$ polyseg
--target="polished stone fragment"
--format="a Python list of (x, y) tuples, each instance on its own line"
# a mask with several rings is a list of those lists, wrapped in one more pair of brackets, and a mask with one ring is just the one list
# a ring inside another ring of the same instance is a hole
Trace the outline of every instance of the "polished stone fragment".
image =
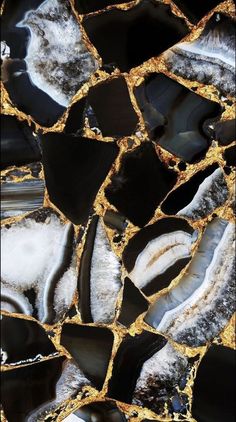
[(76, 11), (77, 9), (79, 13), (84, 14), (93, 12), (106, 8), (107, 6), (120, 4), (127, 3), (132, 0), (129, 0), (82, 0), (75, 0), (75, 5)]
[(234, 350), (227, 347), (212, 345), (203, 358), (198, 369), (194, 384), (193, 395), (192, 416), (199, 422), (220, 422), (224, 421), (231, 422), (235, 422), (235, 395), (236, 391), (235, 384), (236, 359)]
[(204, 218), (209, 215), (218, 207), (222, 206), (226, 201), (228, 199), (229, 193), (223, 170), (215, 163), (196, 173), (186, 182), (182, 184), (170, 193), (162, 204), (161, 208), (164, 213), (168, 215), (173, 215), (175, 214), (189, 218), (195, 221), (199, 219)]
[(22, 165), (38, 161), (40, 161), (41, 157), (41, 153), (39, 143), (37, 137), (38, 136), (34, 136), (32, 129), (28, 126), (26, 122), (22, 122), (18, 121), (15, 117), (6, 115), (1, 115), (1, 169), (5, 168), (9, 166), (18, 165)]
[(124, 231), (127, 224), (127, 223), (124, 216), (112, 210), (107, 209), (105, 214), (103, 218), (105, 225), (110, 228), (117, 231), (118, 233), (122, 233)]
[(168, 287), (171, 282), (187, 264), (191, 260), (191, 256), (194, 244), (197, 239), (197, 233), (183, 218), (164, 218), (159, 220), (155, 223), (147, 226), (135, 234), (129, 241), (123, 253), (123, 259), (124, 265), (128, 272), (130, 278), (138, 288), (142, 289), (143, 292), (148, 295), (154, 294), (164, 288)]
[(1, 374), (1, 402), (8, 422), (35, 422), (39, 419), (33, 417), (34, 412), (39, 408), (54, 399), (56, 395), (56, 385), (60, 377), (62, 370), (62, 365), (65, 358), (55, 358), (36, 364), (32, 364), (19, 368), (6, 371)]
[(83, 21), (83, 25), (93, 45), (95, 46), (103, 60), (103, 64), (113, 64), (118, 67), (121, 71), (128, 71), (154, 56), (157, 56), (172, 45), (179, 41), (188, 34), (189, 30), (183, 19), (177, 17), (171, 13), (169, 5), (163, 4), (153, 0), (142, 0), (139, 4), (126, 11), (114, 9), (98, 14), (85, 17)]
[(53, 132), (42, 135), (41, 139), (43, 154), (43, 160), (46, 184), (51, 201), (75, 224), (85, 223), (92, 209), (92, 206), (97, 193), (101, 185), (108, 173), (113, 162), (118, 154), (119, 149), (113, 142), (107, 143), (81, 137), (75, 137), (59, 133), (51, 133)]
[(169, 336), (174, 340), (182, 344), (186, 344), (191, 347), (197, 347), (202, 346), (211, 341), (223, 330), (235, 311), (235, 302), (234, 298), (235, 286), (235, 224), (222, 219), (216, 218), (207, 226), (198, 248), (186, 272), (177, 285), (156, 300), (149, 310), (145, 318), (146, 322), (155, 328), (160, 332)]
[(223, 155), (224, 158), (226, 162), (226, 165), (232, 167), (236, 167), (236, 145), (235, 145), (226, 149)]
[[(9, 48), (9, 55), (4, 58), (2, 67), (5, 85), (12, 99), (21, 110), (29, 114), (42, 125), (51, 126), (62, 114), (77, 90), (86, 82), (97, 67), (97, 63), (85, 45), (79, 25), (69, 5), (60, 0), (46, 1), (42, 2), (35, 8), (25, 2), (19, 3), (18, 10), (13, 2), (8, 2), (3, 15), (3, 40)], [(18, 34), (24, 47), (19, 46), (19, 41), (13, 46)]]
[(105, 379), (108, 366), (111, 355), (113, 343), (113, 333), (108, 329), (99, 327), (85, 326), (74, 324), (64, 324), (62, 330), (61, 339), (61, 343), (69, 352), (73, 357), (85, 375), (99, 391), (102, 387)]
[(9, 225), (5, 225), (2, 229), (1, 255), (2, 283), (2, 309), (11, 312), (22, 313), (35, 316), (41, 321), (50, 324), (59, 320), (65, 313), (71, 305), (76, 288), (77, 277), (76, 270), (76, 264), (73, 251), (74, 245), (74, 235), (72, 223), (63, 224), (56, 213), (49, 209), (45, 208), (30, 214), (18, 222)]
[(127, 420), (125, 416), (118, 408), (114, 402), (110, 401), (106, 401), (102, 402), (98, 402), (92, 403), (86, 406), (84, 406), (77, 410), (73, 412), (73, 413), (63, 420), (63, 422), (126, 422)]
[(197, 2), (193, 1), (185, 0), (174, 0), (174, 2), (191, 22), (195, 24), (214, 8), (220, 4), (222, 0), (198, 0)]
[(88, 95), (88, 102), (94, 111), (98, 124), (103, 136), (117, 137), (128, 136), (134, 132), (138, 122), (138, 118), (134, 110), (130, 99), (127, 85), (124, 77), (120, 76), (98, 84), (90, 89)]
[(217, 122), (212, 125), (211, 131), (213, 139), (217, 140), (220, 145), (225, 146), (236, 140), (236, 119), (230, 119), (232, 120), (228, 120)]
[(3, 315), (1, 319), (1, 346), (2, 364), (9, 365), (29, 364), (38, 361), (44, 357), (57, 353), (57, 352), (52, 342), (50, 341), (42, 327), (37, 323), (33, 321)]
[(131, 281), (126, 277), (124, 284), (123, 297), (120, 311), (118, 319), (118, 322), (127, 327), (134, 323), (138, 316), (147, 311), (149, 303), (148, 302), (141, 293)]
[(215, 86), (221, 94), (226, 95), (235, 96), (235, 21), (226, 15), (215, 13), (207, 23), (203, 31), (197, 39), (193, 41), (180, 43), (170, 49), (165, 55), (168, 68), (177, 75), (198, 82)]
[(198, 160), (204, 156), (210, 144), (209, 136), (203, 130), (204, 121), (210, 118), (216, 117), (220, 114), (221, 108), (218, 103), (206, 99), (191, 91), (177, 82), (160, 73), (157, 74), (153, 73), (142, 84), (135, 89), (135, 94), (145, 122), (150, 138), (154, 140), (166, 150), (185, 161), (191, 163)]
[(11, 182), (6, 182), (1, 185), (1, 219), (12, 217), (31, 211), (33, 211), (43, 206), (44, 196), (44, 181), (40, 179), (32, 179), (17, 183)]
[(116, 304), (121, 285), (121, 272), (119, 260), (112, 250), (101, 219), (96, 216), (94, 216), (89, 226), (82, 256), (80, 262), (80, 266), (78, 283), (80, 303), (80, 309), (82, 321), (86, 323), (91, 322), (110, 323), (114, 320), (116, 309)]
[(83, 97), (83, 98), (74, 103), (70, 108), (64, 129), (65, 134), (71, 134), (80, 135), (83, 129), (84, 123), (86, 105), (87, 101), (86, 97)]
[(105, 193), (108, 200), (113, 205), (134, 224), (141, 227), (147, 223), (152, 217), (157, 206), (166, 195), (173, 187), (177, 179), (177, 174), (173, 171), (168, 169), (161, 161), (158, 156), (152, 143), (143, 141), (142, 145), (134, 150), (123, 155), (119, 172), (111, 177), (111, 183), (106, 189)]

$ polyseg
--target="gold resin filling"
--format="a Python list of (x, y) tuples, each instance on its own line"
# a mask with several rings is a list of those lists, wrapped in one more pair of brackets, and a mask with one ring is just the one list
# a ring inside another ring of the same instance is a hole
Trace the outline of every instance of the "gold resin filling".
[[(144, 81), (145, 76), (153, 72), (161, 72), (189, 89), (194, 88), (196, 93), (208, 99), (216, 101), (224, 107), (221, 120), (235, 119), (235, 104), (229, 105), (222, 101), (216, 88), (210, 85), (206, 85), (177, 76), (168, 70), (165, 62), (164, 53), (157, 57), (152, 58), (141, 65), (123, 74), (127, 83), (133, 107), (139, 119), (138, 129), (135, 134), (117, 141), (120, 151), (107, 177), (99, 189), (94, 204), (94, 209), (97, 215), (103, 217), (107, 209), (116, 211), (116, 208), (109, 203), (104, 192), (111, 180), (111, 176), (119, 170), (122, 156), (125, 152), (133, 150), (143, 142), (148, 139), (148, 135), (141, 112), (138, 107), (134, 93), (134, 88)], [(114, 358), (119, 346), (127, 333), (132, 336), (142, 333), (143, 329), (155, 333), (159, 332), (144, 322), (145, 313), (139, 316), (129, 328), (121, 327), (116, 323), (122, 302), (123, 287), (118, 295), (116, 318), (112, 324), (106, 326), (114, 333), (114, 343), (111, 357), (103, 389), (99, 392), (89, 385), (83, 388), (87, 393), (85, 399), (80, 392), (75, 399), (68, 399), (59, 406), (60, 416), (54, 411), (43, 420), (50, 418), (59, 422), (75, 410), (85, 405), (99, 401), (109, 400), (106, 396), (108, 388), (108, 382), (111, 377)], [(117, 68), (111, 76), (104, 71), (98, 69), (96, 75), (92, 75), (88, 83), (85, 83), (72, 99), (69, 106), (61, 118), (50, 128), (42, 127), (28, 115), (14, 107), (2, 82), (1, 84), (2, 100), (2, 114), (15, 116), (20, 120), (35, 125), (35, 131), (41, 130), (42, 133), (63, 131), (71, 106), (87, 94), (89, 88), (100, 82), (122, 74)], [(188, 180), (198, 171), (217, 161), (220, 167), (224, 167), (225, 163), (223, 153), (227, 147), (219, 146), (213, 141), (204, 159), (197, 164), (187, 164), (184, 172), (179, 171), (178, 164), (181, 160), (175, 157), (176, 164), (174, 168), (178, 173), (178, 180), (175, 188)], [(233, 0), (226, 0), (209, 13), (194, 27), (171, 0), (163, 0), (163, 2), (170, 5), (173, 14), (184, 19), (191, 32), (182, 40), (191, 41), (198, 38), (208, 21), (215, 12), (221, 12), (233, 18), (235, 14), (235, 6)], [(186, 422), (196, 422), (191, 415), (192, 389), (197, 370), (201, 360), (211, 344), (201, 347), (193, 348), (178, 344), (171, 339), (165, 336), (174, 348), (188, 357), (199, 356), (192, 369), (185, 388), (183, 392), (189, 397), (190, 407), (185, 418)], [(146, 418), (162, 422), (180, 421), (180, 416), (176, 414), (170, 418), (167, 407), (162, 415), (157, 415), (150, 410), (126, 403), (116, 402), (119, 409), (125, 413), (130, 422), (140, 422)], [(58, 356), (63, 356), (72, 360), (71, 354), (60, 344), (62, 325), (67, 322), (78, 324), (82, 324), (78, 306), (78, 293), (76, 293), (73, 302), (77, 310), (77, 315), (52, 325), (48, 325), (37, 321), (44, 329), (58, 351)], [(113, 243), (114, 231), (106, 226), (105, 228), (112, 250), (120, 259), (129, 239), (141, 229), (129, 222), (126, 228), (122, 244)], [(226, 203), (213, 213), (230, 221), (234, 221), (234, 215), (229, 203), (234, 194), (235, 182), (235, 175), (231, 171), (230, 175), (225, 175), (230, 194)], [(235, 349), (235, 314), (222, 332), (213, 342)], [(83, 17), (75, 9), (74, 0), (69, 0), (70, 4), (82, 31), (83, 39), (88, 49), (101, 64), (102, 60), (94, 46), (90, 42), (81, 24)], [(2, 180), (6, 177), (17, 183), (33, 177), (27, 165), (19, 168), (26, 173), (21, 177), (10, 174), (18, 167), (14, 166), (8, 168), (2, 172)], [(199, 230), (199, 237), (193, 248), (193, 254), (196, 252), (205, 227), (214, 217), (210, 215), (203, 219), (193, 222), (186, 218), (192, 227)], [(188, 264), (171, 283), (168, 287), (146, 299), (151, 304), (158, 298), (178, 284), (183, 275), (188, 270)], [(95, 134), (85, 122), (84, 136), (106, 142), (110, 142), (114, 139)], [(70, 222), (51, 201), (45, 188), (44, 207), (49, 207), (58, 212), (63, 223)], [(156, 152), (168, 167), (172, 155), (156, 144)], [(88, 228), (88, 224), (83, 237), (77, 248), (77, 266), (79, 266)], [(130, 3), (110, 6), (106, 9), (118, 8), (127, 11), (142, 0), (135, 0)], [(152, 224), (166, 215), (158, 207), (148, 224)], [(3, 220), (5, 224), (11, 224), (23, 219), (28, 213)], [(13, 317), (36, 321), (32, 316), (11, 313)], [(2, 370), (12, 370), (17, 366), (3, 365)], [(127, 275), (126, 271), (122, 266), (122, 283)], [(37, 177), (44, 179), (43, 167)], [(80, 230), (80, 226), (74, 226), (76, 237)], [(102, 324), (91, 323), (85, 325), (98, 326), (105, 326)], [(39, 361), (45, 361), (54, 357), (44, 357)], [(7, 421), (2, 410), (1, 412), (2, 420)], [(132, 147), (128, 142), (128, 138), (133, 140)], [(4, 1), (0, 10), (4, 11)], [(10, 315), (6, 312), (2, 311), (2, 315)], [(50, 336), (49, 332), (53, 332), (55, 336)], [(99, 14), (101, 11), (90, 14)]]

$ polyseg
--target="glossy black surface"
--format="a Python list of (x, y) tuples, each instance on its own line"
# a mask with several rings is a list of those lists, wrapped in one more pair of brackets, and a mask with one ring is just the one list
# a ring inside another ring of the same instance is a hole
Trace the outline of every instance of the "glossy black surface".
[(118, 137), (131, 135), (135, 130), (138, 123), (138, 118), (134, 110), (131, 102), (127, 85), (124, 77), (120, 76), (98, 84), (90, 89), (88, 95), (88, 102), (94, 111), (98, 124), (103, 136)]
[[(144, 249), (150, 241), (164, 234), (167, 234), (176, 231), (183, 231), (192, 234), (194, 230), (187, 222), (186, 220), (179, 218), (164, 218), (157, 221), (157, 222), (142, 229), (129, 240), (128, 244), (124, 250), (122, 258), (123, 258), (124, 265), (128, 272), (131, 272), (135, 264), (135, 262), (138, 256)], [(180, 272), (192, 258), (184, 258), (179, 260), (174, 264), (165, 270), (165, 272), (160, 274), (155, 277), (145, 286), (142, 289), (145, 294), (150, 295), (156, 293), (162, 289), (167, 287), (170, 283)]]
[(174, 0), (174, 3), (178, 6), (190, 21), (191, 22), (195, 24), (214, 8), (219, 4), (221, 3), (221, 0), (200, 0), (196, 1), (196, 0), (191, 1), (187, 0)]
[[(141, 64), (145, 61), (152, 57), (157, 56), (165, 50), (182, 39), (189, 32), (187, 26), (183, 20), (171, 14), (169, 6), (152, 0), (143, 0), (137, 5), (127, 11), (115, 9), (97, 15), (86, 17), (83, 22), (84, 27), (93, 45), (95, 46), (103, 60), (103, 64), (114, 64), (122, 71), (127, 71)], [(165, 31), (165, 36), (162, 35)]]
[(83, 222), (87, 219), (92, 207), (93, 202), (100, 186), (104, 180), (110, 168), (118, 153), (118, 147), (113, 143), (107, 143), (85, 138), (69, 136), (59, 133), (49, 133), (42, 136), (43, 161), (47, 188), (52, 202), (75, 224), (79, 224)]
[(121, 214), (114, 211), (108, 209), (105, 214), (103, 218), (106, 226), (121, 233), (123, 232), (127, 224), (127, 223), (124, 216), (121, 215)]
[(35, 322), (17, 318), (10, 317), (3, 315), (1, 321), (1, 346), (3, 351), (7, 353), (7, 359), (2, 363), (9, 364), (14, 364), (28, 363), (32, 360), (36, 360), (40, 357), (49, 355), (56, 352), (56, 350), (53, 344), (49, 339), (41, 326)]
[(165, 149), (185, 161), (192, 163), (203, 157), (208, 148), (210, 143), (210, 139), (203, 131), (203, 125), (206, 120), (219, 115), (221, 108), (218, 103), (206, 99), (189, 90), (175, 81), (162, 74), (153, 74), (146, 79), (145, 82), (135, 89), (135, 94), (146, 124), (147, 129), (151, 138), (156, 141)]
[(94, 384), (96, 388), (101, 389), (105, 379), (113, 344), (113, 335), (111, 331), (106, 328), (76, 325), (74, 324), (64, 324), (61, 336), (61, 343), (70, 353), (78, 364), (79, 367), (88, 378)]
[(177, 176), (175, 172), (168, 169), (160, 160), (151, 142), (143, 142), (142, 145), (131, 152), (124, 154), (121, 163), (120, 171), (112, 177), (111, 182), (105, 191), (108, 201), (113, 205), (134, 224), (141, 227), (147, 223), (153, 215), (156, 208), (160, 202), (172, 188), (177, 180)]
[(83, 127), (84, 122), (84, 118), (86, 103), (86, 97), (83, 97), (83, 98), (79, 100), (71, 106), (70, 110), (69, 111), (65, 126), (64, 131), (67, 134), (79, 134)]
[(122, 401), (127, 403), (131, 403), (134, 390), (144, 362), (152, 356), (166, 344), (164, 337), (145, 331), (143, 331), (142, 334), (132, 337), (128, 334), (121, 344), (118, 350), (114, 360), (112, 376), (109, 382), (108, 391), (108, 396), (117, 400)]
[(41, 405), (55, 398), (56, 394), (56, 384), (61, 374), (62, 365), (64, 358), (54, 358), (44, 362), (29, 365), (8, 371), (4, 371), (1, 375), (1, 402), (8, 422), (24, 422), (27, 420), (27, 416)]
[(200, 184), (218, 168), (218, 164), (212, 164), (205, 169), (201, 171), (199, 171), (195, 174), (185, 183), (181, 185), (176, 189), (172, 192), (171, 192), (163, 203), (161, 208), (164, 213), (168, 215), (173, 215), (175, 214), (189, 204), (198, 190)]
[(8, 167), (6, 166), (18, 165), (22, 165), (41, 160), (41, 153), (39, 145), (37, 138), (33, 136), (33, 132), (27, 124), (27, 123), (18, 121), (15, 117), (6, 115), (1, 115), (1, 169)]
[(223, 156), (226, 161), (226, 165), (229, 166), (236, 167), (236, 147), (235, 145), (226, 149)]
[(230, 119), (232, 120), (229, 120), (218, 122), (214, 125), (213, 133), (213, 137), (217, 140), (219, 144), (224, 146), (229, 144), (235, 140), (236, 140), (236, 120), (234, 119)]
[(103, 9), (108, 6), (113, 5), (115, 5), (129, 2), (131, 0), (75, 0), (75, 7), (78, 12), (82, 14), (93, 12)]
[(235, 351), (227, 347), (212, 345), (204, 357), (200, 364), (195, 381), (193, 391), (193, 402), (192, 413), (194, 418), (199, 422), (221, 422), (225, 421), (230, 422), (235, 422), (235, 399), (236, 389), (235, 380), (236, 360)]
[(147, 310), (149, 305), (148, 301), (144, 298), (135, 285), (126, 277), (124, 284), (123, 297), (122, 301), (121, 308), (118, 320), (121, 324), (128, 327), (135, 321), (137, 317)]
[(93, 252), (94, 244), (96, 233), (98, 221), (98, 216), (94, 216), (91, 221), (88, 228), (86, 239), (81, 258), (80, 263), (79, 275), (78, 279), (79, 301), (79, 305), (82, 321), (85, 323), (89, 323), (93, 322), (92, 313), (91, 315), (90, 299), (91, 295), (90, 288), (90, 277), (91, 263)]

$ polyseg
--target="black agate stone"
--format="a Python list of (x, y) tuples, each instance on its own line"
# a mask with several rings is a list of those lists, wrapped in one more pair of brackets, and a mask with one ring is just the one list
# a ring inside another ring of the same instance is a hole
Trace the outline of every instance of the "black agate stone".
[(126, 277), (124, 286), (122, 303), (120, 313), (118, 320), (122, 325), (126, 326), (130, 326), (135, 321), (138, 316), (147, 311), (148, 307), (148, 302), (134, 284)]
[(235, 388), (235, 378), (236, 362), (235, 351), (227, 347), (212, 345), (201, 362), (195, 380), (193, 392), (193, 401), (192, 414), (195, 419), (200, 422), (220, 422), (224, 421), (231, 422), (235, 422), (235, 405), (234, 407), (236, 389)]
[(86, 221), (92, 208), (93, 202), (98, 191), (119, 151), (118, 147), (113, 143), (109, 143), (101, 142), (90, 139), (65, 135), (58, 133), (49, 133), (42, 136), (43, 161), (47, 188), (52, 202), (75, 224), (79, 224)]
[(214, 8), (220, 4), (222, 0), (201, 0), (195, 1), (181, 0), (174, 0), (175, 3), (182, 11), (191, 22), (195, 24)]
[(173, 171), (168, 169), (160, 160), (152, 143), (144, 142), (142, 145), (131, 152), (124, 154), (119, 172), (112, 177), (111, 183), (106, 190), (106, 196), (110, 203), (114, 206), (134, 224), (141, 227), (145, 225), (152, 217), (157, 206), (166, 195), (173, 187), (177, 179), (177, 174)]
[[(139, 65), (153, 56), (157, 56), (187, 35), (189, 31), (185, 22), (171, 13), (170, 6), (158, 2), (153, 0), (143, 0), (137, 5), (126, 11), (115, 9), (106, 11), (101, 14), (92, 15), (84, 18), (83, 25), (93, 45), (95, 46), (103, 60), (103, 64), (114, 64), (122, 71), (129, 71), (130, 69)], [(165, 31), (165, 36), (162, 35)]]
[(191, 163), (196, 161), (203, 157), (209, 147), (210, 139), (203, 130), (203, 122), (220, 114), (221, 108), (217, 103), (206, 99), (189, 90), (175, 81), (162, 74), (153, 74), (147, 78), (143, 84), (136, 88), (135, 93), (138, 103), (143, 115), (150, 137), (165, 149), (185, 161)]

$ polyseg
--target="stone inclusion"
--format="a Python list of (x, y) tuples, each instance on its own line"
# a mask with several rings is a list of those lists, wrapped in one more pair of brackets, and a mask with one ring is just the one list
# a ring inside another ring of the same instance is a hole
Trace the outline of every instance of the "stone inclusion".
[(2, 243), (1, 254), (1, 420), (11, 422), (127, 422), (176, 421), (193, 422), (233, 422), (235, 418), (234, 398), (235, 344), (235, 199), (236, 133), (234, 100), (235, 34), (235, 8), (233, 0), (223, 2), (212, 0), (162, 2), (158, 0), (121, 1), (116, 0), (6, 0), (2, 4), (1, 71), (2, 75), (1, 154)]

